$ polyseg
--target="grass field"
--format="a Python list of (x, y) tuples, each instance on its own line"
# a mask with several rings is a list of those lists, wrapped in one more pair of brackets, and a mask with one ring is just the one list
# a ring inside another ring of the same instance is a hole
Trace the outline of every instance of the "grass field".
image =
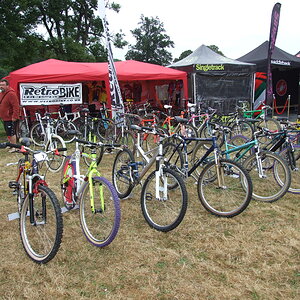
[[(15, 166), (6, 167), (6, 163), (18, 161), (20, 154), (10, 154), (5, 150), (0, 150), (0, 157), (0, 189), (2, 207), (0, 213), (1, 238), (0, 255), (1, 272), (0, 277), (0, 299), (253, 299), (300, 299), (300, 246), (299, 195), (288, 194), (283, 198), (273, 204), (252, 202), (242, 214), (232, 219), (218, 218), (207, 213), (202, 207), (198, 199), (195, 185), (192, 180), (188, 181), (189, 203), (187, 213), (182, 223), (173, 231), (166, 233), (155, 231), (148, 226), (142, 216), (139, 202), (140, 188), (136, 188), (133, 199), (121, 200), (122, 217), (120, 230), (115, 240), (108, 247), (101, 249), (94, 247), (87, 242), (80, 229), (78, 210), (64, 214), (64, 233), (62, 245), (56, 257), (46, 265), (39, 266), (28, 259), (21, 245), (17, 220), (10, 222), (6, 219), (7, 214), (16, 211), (15, 197), (8, 188), (8, 181), (13, 180), (16, 172)], [(110, 154), (104, 157), (103, 175), (111, 179), (111, 168), (114, 155)], [(49, 185), (59, 196), (59, 176), (55, 174), (47, 174)]]

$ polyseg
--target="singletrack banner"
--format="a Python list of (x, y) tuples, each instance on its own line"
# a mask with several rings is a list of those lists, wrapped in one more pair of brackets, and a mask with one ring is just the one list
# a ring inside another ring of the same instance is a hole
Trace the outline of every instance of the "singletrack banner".
[(268, 55), (267, 60), (267, 75), (266, 96), (266, 104), (271, 105), (273, 101), (273, 94), (272, 79), (271, 64), (271, 60), (272, 54), (274, 50), (277, 34), (278, 30), (280, 13), (281, 4), (280, 3), (276, 3), (273, 8), (271, 20), (270, 34), (269, 39)]
[(59, 105), (60, 103), (67, 104), (82, 104), (82, 83), (67, 84), (63, 84), (57, 83), (58, 84), (42, 83), (20, 83), (20, 99), (21, 105), (27, 106), (28, 105)]
[(115, 117), (115, 113), (116, 111), (120, 112), (124, 112), (124, 106), (120, 88), (118, 80), (115, 66), (113, 58), (112, 48), (111, 47), (110, 38), (107, 19), (106, 18), (105, 9), (105, 5), (104, 0), (98, 0), (98, 4), (99, 14), (103, 25), (106, 42), (106, 46), (108, 54), (108, 68), (109, 76), (110, 90), (111, 102), (113, 113), (113, 117)]

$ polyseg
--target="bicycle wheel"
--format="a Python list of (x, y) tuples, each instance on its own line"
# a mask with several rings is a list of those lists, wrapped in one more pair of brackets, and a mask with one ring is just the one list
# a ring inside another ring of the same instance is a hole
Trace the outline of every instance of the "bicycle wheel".
[[(219, 166), (216, 166), (214, 161), (207, 164), (201, 173), (198, 179), (197, 188), (199, 199), (204, 208), (212, 214), (221, 217), (233, 217), (241, 213), (246, 209), (250, 202), (252, 193), (252, 184), (250, 176), (244, 168), (240, 165), (231, 160), (225, 159), (220, 159)], [(220, 185), (217, 176), (218, 172), (223, 180)]]
[(252, 124), (246, 121), (239, 121), (239, 123), (234, 123), (231, 127), (231, 137), (233, 137), (236, 135), (240, 135), (244, 136), (248, 139), (251, 139), (253, 135), (254, 131)]
[(70, 162), (70, 156), (66, 157), (66, 158), (62, 168), (61, 185), (62, 198), (64, 202), (65, 207), (69, 210), (70, 210), (75, 207), (76, 201), (77, 201), (76, 196), (76, 181), (74, 177), (75, 174), (76, 176), (76, 166), (74, 162)]
[[(35, 145), (40, 146), (40, 147), (44, 146), (44, 139), (45, 137), (40, 123), (37, 123), (33, 125), (30, 131), (30, 137)], [(46, 127), (46, 124), (43, 123), (43, 126)], [(46, 129), (47, 128), (44, 128), (44, 133)]]
[[(143, 215), (149, 226), (159, 231), (166, 232), (172, 230), (178, 226), (184, 218), (187, 208), (188, 195), (186, 189), (185, 184), (177, 172), (167, 168), (163, 168), (157, 180), (156, 175), (156, 171), (154, 171), (148, 176), (143, 185), (141, 195), (141, 207)], [(156, 192), (159, 192), (159, 198), (157, 198)]]
[[(51, 172), (56, 172), (60, 171), (63, 165), (65, 159), (66, 153), (66, 151), (61, 151), (59, 156), (52, 152), (48, 154), (48, 158), (45, 162), (47, 166)], [(48, 151), (58, 149), (66, 148), (65, 142), (64, 141), (61, 137), (56, 135), (52, 135), (51, 138), (46, 144), (45, 150)]]
[(75, 125), (70, 121), (63, 120), (59, 120), (56, 124), (55, 130), (55, 134), (61, 136), (65, 142), (66, 143), (70, 143), (74, 141), (75, 137), (76, 136), (68, 134), (68, 131), (77, 129)]
[[(183, 126), (181, 131), (179, 127), (179, 131), (176, 133), (178, 133), (182, 135), (187, 138), (196, 138), (198, 137), (197, 130), (195, 127), (190, 124), (184, 124), (184, 128)], [(191, 154), (195, 148), (197, 144), (197, 141), (196, 141), (191, 140), (186, 142), (187, 144), (187, 154)]]
[[(20, 212), (23, 204), (25, 195), (24, 190), (24, 184), (23, 186), (24, 178), (24, 173), (22, 173), (17, 182), (17, 198), (18, 212)], [(17, 166), (17, 178), (19, 175), (19, 171), (22, 166), (24, 166), (25, 160), (24, 158), (20, 159), (19, 160)]]
[(28, 256), (35, 262), (41, 264), (47, 263), (55, 256), (59, 249), (61, 242), (63, 231), (63, 222), (60, 205), (55, 195), (52, 190), (45, 186), (39, 185), (37, 188), (38, 193), (34, 193), (33, 206), (33, 225), (30, 221), (29, 208), (29, 196), (26, 197), (21, 208), (20, 219), (20, 233), (23, 246)]
[[(255, 154), (250, 155), (244, 162), (243, 165), (249, 173), (251, 177), (253, 184), (253, 199), (264, 202), (273, 202), (283, 197), (288, 190), (290, 186), (291, 182), (291, 173), (287, 164), (286, 161), (276, 154), (268, 151), (261, 151), (259, 154), (260, 161), (258, 161)], [(263, 174), (259, 174), (259, 166), (261, 160)]]
[(163, 144), (163, 149), (164, 163), (167, 168), (170, 168), (176, 170), (174, 171), (181, 170), (182, 170), (184, 162), (183, 154), (179, 148), (177, 148), (176, 144), (169, 142)]
[(278, 154), (286, 160), (290, 168), (291, 174), (291, 182), (290, 187), (288, 190), (289, 192), (299, 194), (300, 192), (300, 145), (293, 145), (294, 151), (290, 153), (288, 152), (292, 149), (286, 148), (284, 149)]
[(126, 146), (131, 152), (132, 150), (132, 154), (135, 155), (136, 149), (136, 140), (135, 136), (131, 131), (125, 130), (123, 133), (123, 137), (121, 133), (120, 133), (118, 138), (116, 142), (116, 143), (120, 143), (121, 145)]
[(122, 199), (128, 196), (132, 190), (134, 186), (134, 185), (131, 179), (132, 177), (132, 171), (131, 164), (134, 163), (134, 159), (133, 155), (131, 151), (125, 148), (117, 153), (113, 164), (112, 179), (113, 184), (117, 192), (118, 196)]
[[(81, 194), (79, 203), (80, 209), (80, 221), (83, 232), (89, 242), (95, 246), (100, 247), (104, 247), (108, 245), (113, 241), (117, 234), (119, 229), (121, 216), (120, 202), (116, 192), (113, 186), (106, 178), (100, 177), (92, 177), (92, 185), (88, 182), (86, 182)], [(92, 211), (91, 206), (92, 205), (91, 201), (94, 201), (94, 212)]]
[(18, 123), (17, 127), (16, 125), (16, 134), (17, 138), (25, 137), (29, 137), (30, 135), (30, 133), (29, 128), (28, 128), (25, 120), (20, 120)]
[[(191, 157), (191, 161), (192, 165), (193, 165), (206, 154), (207, 150), (212, 146), (212, 142), (208, 141), (199, 141), (194, 149)], [(214, 160), (214, 153), (212, 152), (201, 164), (200, 166), (195, 169), (196, 176), (198, 177), (200, 174), (202, 170), (201, 166), (202, 167), (211, 161)]]
[(165, 135), (169, 134), (168, 133), (166, 129), (162, 127), (158, 126), (157, 125), (156, 130), (159, 134), (153, 134), (147, 133), (143, 133), (142, 136), (141, 141), (141, 145), (144, 151), (148, 152), (148, 153), (151, 157), (153, 153), (149, 153), (152, 150), (157, 147), (161, 137), (160, 137), (159, 133), (160, 134)]
[[(201, 128), (199, 134), (197, 135), (201, 138), (211, 138), (213, 134), (213, 129), (210, 125), (206, 125)], [(219, 146), (220, 148), (224, 143), (224, 136), (222, 132), (220, 131), (218, 131), (215, 133), (217, 138), (217, 143)]]
[(258, 124), (259, 127), (267, 128), (271, 131), (276, 132), (281, 130), (281, 126), (279, 121), (274, 119), (266, 118), (268, 119), (263, 120), (260, 122)]

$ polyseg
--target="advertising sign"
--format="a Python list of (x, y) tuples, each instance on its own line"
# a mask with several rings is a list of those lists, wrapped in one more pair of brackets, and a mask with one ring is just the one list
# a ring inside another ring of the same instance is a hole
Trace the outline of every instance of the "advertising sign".
[(46, 83), (20, 83), (20, 95), (21, 105), (59, 105), (60, 103), (67, 104), (82, 104), (82, 83), (66, 84), (62, 84), (58, 83), (54, 84)]

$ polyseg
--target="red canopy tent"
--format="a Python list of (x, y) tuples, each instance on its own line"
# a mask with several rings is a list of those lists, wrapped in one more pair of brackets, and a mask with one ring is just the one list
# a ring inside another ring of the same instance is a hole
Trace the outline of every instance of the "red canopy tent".
[[(95, 81), (105, 81), (106, 87), (109, 87), (108, 67), (108, 63), (94, 63), (70, 62), (53, 59), (48, 60), (33, 64), (12, 72), (6, 77), (10, 82), (11, 87), (15, 89), (19, 93), (18, 87), (20, 83), (69, 83)], [(130, 60), (128, 61), (121, 61), (115, 63), (118, 79), (120, 81), (152, 81), (155, 85), (160, 81), (173, 80), (182, 80), (183, 84), (183, 97), (187, 99), (188, 97), (187, 78), (187, 73), (161, 66), (137, 61)], [(110, 104), (110, 94), (107, 92), (108, 100), (108, 104)]]

